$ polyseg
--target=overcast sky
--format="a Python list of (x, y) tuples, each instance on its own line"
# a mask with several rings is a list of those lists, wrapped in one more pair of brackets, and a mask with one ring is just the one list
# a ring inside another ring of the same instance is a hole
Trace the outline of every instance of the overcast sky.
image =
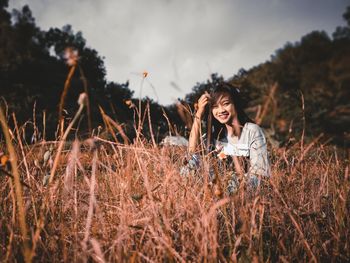
[[(10, 10), (28, 4), (32, 11), (38, 25), (45, 30), (51, 27), (60, 27), (71, 23), (75, 32), (82, 31), (88, 45), (97, 50), (100, 55), (105, 57), (105, 63), (107, 71), (107, 80), (122, 83), (129, 79), (131, 89), (135, 90), (135, 96), (139, 95), (142, 72), (146, 70), (149, 74), (143, 86), (142, 94), (157, 99), (151, 85), (153, 85), (161, 103), (168, 104), (190, 92), (195, 83), (207, 81), (211, 73), (217, 72), (227, 78), (231, 77), (241, 68), (248, 69), (269, 59), (276, 49), (283, 47), (287, 41), (294, 42), (313, 30), (324, 30), (331, 34), (337, 25), (344, 25), (342, 15), (350, 1), (346, 0), (10, 0)], [(170, 83), (175, 83), (177, 88)]]

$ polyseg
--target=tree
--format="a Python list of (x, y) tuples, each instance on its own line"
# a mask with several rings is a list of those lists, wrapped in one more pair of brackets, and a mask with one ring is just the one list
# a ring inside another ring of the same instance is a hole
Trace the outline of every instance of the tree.
[(20, 123), (31, 119), (34, 105), (36, 106), (37, 119), (40, 119), (44, 110), (46, 111), (46, 115), (50, 122), (47, 122), (47, 134), (53, 135), (56, 128), (57, 120), (57, 109), (64, 82), (68, 72), (68, 68), (65, 64), (63, 53), (64, 48), (71, 46), (78, 48), (80, 52), (81, 60), (81, 72), (77, 71), (72, 80), (66, 107), (68, 114), (74, 114), (76, 107), (76, 101), (80, 92), (84, 91), (80, 73), (83, 72), (86, 77), (90, 89), (92, 93), (105, 88), (105, 67), (102, 59), (95, 50), (86, 47), (86, 42), (81, 32), (75, 34), (69, 24), (61, 29), (51, 29), (46, 32), (37, 27), (29, 7), (25, 6), (20, 10), (14, 10), (11, 15), (3, 8), (7, 7), (7, 1), (2, 1), (0, 15), (0, 54), (1, 58), (0, 75), (0, 81), (1, 85), (0, 96), (2, 96), (9, 102), (10, 112), (15, 112)]
[(343, 27), (337, 27), (335, 32), (333, 33), (333, 37), (335, 40), (350, 39), (350, 6), (348, 6), (344, 14), (343, 13), (343, 17), (347, 24), (347, 26)]

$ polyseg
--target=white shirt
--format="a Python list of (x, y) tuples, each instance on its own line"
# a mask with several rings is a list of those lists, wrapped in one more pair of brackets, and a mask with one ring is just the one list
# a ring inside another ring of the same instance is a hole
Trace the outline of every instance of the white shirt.
[(248, 173), (248, 175), (255, 175), (270, 176), (270, 166), (268, 157), (266, 139), (264, 134), (261, 128), (257, 124), (251, 123), (246, 123), (242, 129), (241, 134), (239, 138), (235, 138), (227, 137), (222, 141), (216, 141), (216, 144), (224, 146), (222, 151), (227, 155), (236, 156), (242, 156), (249, 157), (250, 163)]

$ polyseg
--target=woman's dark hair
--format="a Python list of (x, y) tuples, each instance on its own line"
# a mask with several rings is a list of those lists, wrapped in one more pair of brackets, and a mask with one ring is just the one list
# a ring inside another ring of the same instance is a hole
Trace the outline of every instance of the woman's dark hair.
[[(228, 83), (223, 82), (216, 85), (210, 94), (211, 99), (210, 108), (210, 114), (212, 114), (212, 105), (224, 94), (228, 94), (230, 98), (234, 105), (237, 115), (239, 122), (243, 126), (248, 122), (255, 123), (247, 115), (244, 111), (243, 106), (243, 102), (239, 92), (238, 88)], [(212, 117), (212, 134), (211, 141), (215, 139), (222, 140), (226, 135), (224, 128), (225, 126)]]

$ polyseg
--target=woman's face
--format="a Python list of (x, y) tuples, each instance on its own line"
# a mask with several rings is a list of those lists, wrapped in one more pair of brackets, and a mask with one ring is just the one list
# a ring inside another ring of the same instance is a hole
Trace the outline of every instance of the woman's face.
[(220, 94), (217, 100), (213, 102), (212, 107), (212, 113), (215, 119), (219, 121), (222, 124), (228, 124), (232, 123), (233, 118), (236, 116), (236, 112), (235, 107), (231, 99), (229, 94), (223, 92), (221, 96)]

